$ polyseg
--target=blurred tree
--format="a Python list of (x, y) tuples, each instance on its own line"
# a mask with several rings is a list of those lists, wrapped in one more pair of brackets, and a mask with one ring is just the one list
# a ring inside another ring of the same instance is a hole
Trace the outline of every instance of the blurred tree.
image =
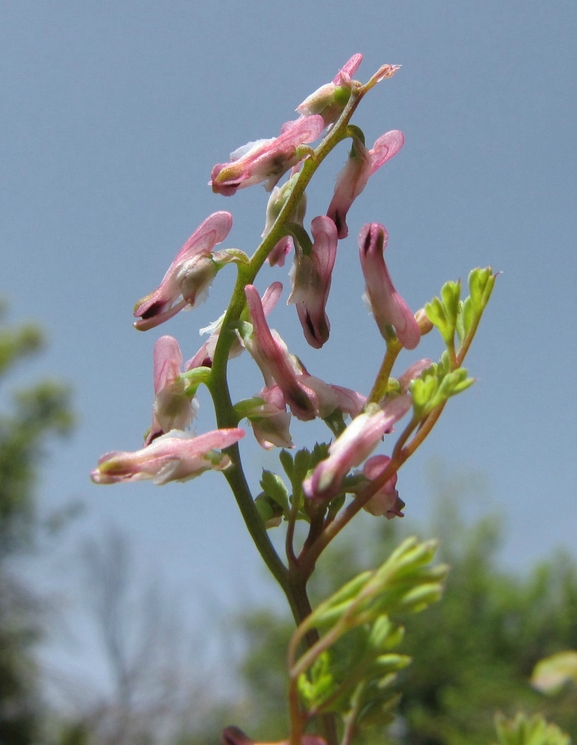
[[(521, 576), (504, 570), (497, 560), (503, 526), (502, 518), (494, 514), (467, 525), (458, 509), (464, 490), (472, 485), (469, 481), (439, 484), (432, 534), (440, 538), (440, 558), (452, 566), (443, 600), (423, 613), (405, 618), (406, 636), (400, 651), (413, 656), (413, 662), (399, 679), (398, 687), (403, 693), (398, 721), (388, 733), (376, 732), (374, 742), (398, 742), (418, 745), (486, 745), (495, 740), (494, 717), (498, 710), (511, 717), (520, 709), (530, 713), (540, 712), (570, 734), (577, 735), (577, 711), (566, 696), (548, 700), (528, 684), (534, 664), (543, 657), (566, 648), (577, 648), (577, 566), (574, 560), (561, 552)], [(246, 687), (246, 698), (236, 712), (234, 722), (256, 739), (272, 740), (286, 738), (286, 648), (293, 628), (290, 618), (260, 609), (240, 617), (238, 625), (247, 649), (239, 670)], [(352, 576), (377, 563), (399, 543), (405, 530), (402, 521), (358, 524), (356, 537), (338, 541), (319, 569), (315, 594), (325, 596)]]
[[(26, 745), (37, 741), (40, 711), (36, 687), (36, 671), (31, 649), (39, 635), (38, 604), (33, 594), (29, 591), (14, 567), (15, 558), (33, 547), (37, 519), (34, 496), (40, 461), (47, 439), (53, 434), (65, 434), (71, 429), (72, 419), (67, 388), (56, 382), (45, 381), (3, 397), (5, 410), (0, 415), (0, 742), (4, 745)], [(3, 325), (0, 329), (0, 377), (5, 378), (22, 358), (38, 353), (43, 345), (43, 337), (36, 325), (23, 325), (14, 329)], [(0, 311), (0, 323), (4, 321), (4, 307)]]

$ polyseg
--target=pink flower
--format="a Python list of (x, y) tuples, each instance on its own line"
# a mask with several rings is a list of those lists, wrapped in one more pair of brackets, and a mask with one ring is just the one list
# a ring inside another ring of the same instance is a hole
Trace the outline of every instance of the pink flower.
[(305, 368), (299, 378), (314, 394), (315, 398), (315, 405), (317, 416), (325, 419), (338, 410), (345, 414), (349, 415), (353, 418), (360, 414), (366, 402), (366, 397), (359, 393), (347, 388), (330, 384), (314, 376), (309, 375)]
[(158, 485), (173, 481), (183, 481), (197, 477), (206, 470), (224, 470), (230, 463), (230, 457), (216, 450), (228, 447), (242, 439), (246, 433), (240, 428), (215, 430), (195, 437), (176, 430), (159, 437), (146, 447), (134, 452), (113, 451), (102, 456), (98, 462), (98, 466), (90, 475), (95, 483), (104, 484), (151, 479)]
[(366, 283), (366, 289), (365, 298), (374, 316), (381, 334), (386, 341), (390, 335), (389, 326), (393, 326), (400, 342), (406, 349), (412, 349), (417, 346), (421, 338), (419, 326), (412, 313), (403, 299), (396, 291), (391, 280), (384, 259), (384, 252), (388, 239), (388, 234), (384, 226), (377, 223), (372, 223), (364, 225), (359, 235), (359, 243), (361, 264)]
[(360, 136), (353, 138), (352, 146), (347, 163), (337, 176), (335, 191), (326, 215), (331, 218), (337, 226), (339, 239), (347, 238), (348, 228), (346, 221), (346, 216), (356, 197), (360, 195), (364, 189), (370, 176), (399, 151), (404, 143), (404, 134), (398, 130), (393, 130), (384, 134), (376, 140), (372, 149), (368, 150)]
[(244, 415), (250, 421), (256, 438), (261, 447), (268, 450), (274, 447), (294, 448), (289, 429), (291, 414), (287, 411), (284, 395), (276, 384), (269, 388), (265, 387), (257, 397), (263, 401), (255, 406)]
[[(405, 505), (399, 497), (396, 489), (397, 477), (396, 472), (370, 499), (362, 508), (374, 516), (380, 516), (384, 515), (389, 520), (396, 516), (403, 517), (402, 509)], [(363, 469), (364, 475), (371, 481), (376, 480), (384, 471), (391, 459), (385, 455), (377, 455), (368, 459), (365, 463)]]
[(311, 420), (318, 416), (325, 418), (331, 415), (337, 409), (354, 417), (361, 411), (366, 399), (362, 395), (346, 388), (331, 385), (311, 375), (297, 358), (290, 354), (285, 344), (276, 331), (270, 329), (266, 321), (258, 292), (254, 286), (248, 284), (245, 289), (252, 325), (246, 325), (241, 331), (243, 342), (261, 370), (267, 388), (273, 388), (275, 383), (281, 391), (294, 416), (303, 421)]
[(303, 491), (308, 498), (323, 499), (331, 499), (339, 494), (343, 480), (351, 469), (361, 464), (373, 451), (385, 433), (389, 432), (394, 424), (411, 408), (411, 397), (406, 394), (397, 397), (386, 404), (384, 409), (374, 404), (369, 406), (365, 412), (357, 416), (344, 431), (329, 447), (329, 457), (318, 464), (311, 475), (303, 483)]
[(189, 383), (185, 378), (181, 376), (182, 354), (176, 339), (170, 336), (162, 336), (156, 343), (154, 349), (154, 382), (155, 400), (153, 408), (153, 422), (144, 442), (148, 445), (159, 436), (171, 430), (183, 430), (187, 428), (198, 411), (198, 401), (194, 396)]
[(304, 100), (296, 109), (301, 115), (321, 115), (326, 126), (336, 121), (344, 109), (350, 97), (352, 86), (352, 78), (362, 61), (362, 54), (354, 54), (347, 62), (331, 82), (322, 86)]
[(302, 373), (302, 369), (295, 358), (288, 351), (285, 344), (276, 332), (271, 332), (266, 320), (261, 300), (257, 290), (253, 285), (246, 285), (245, 292), (252, 324), (252, 331), (243, 336), (244, 344), (257, 363), (263, 374), (266, 386), (271, 387), (276, 383), (285, 396), (286, 401), (294, 415), (299, 419), (305, 421), (314, 419), (316, 415), (314, 397), (314, 393), (301, 382), (298, 376)]
[[(194, 356), (186, 364), (185, 369), (189, 371), (200, 366), (212, 367), (213, 360), (216, 347), (220, 334), (225, 315), (224, 313), (219, 319), (208, 326), (199, 330), (201, 334), (210, 333), (210, 337), (201, 347)], [(262, 304), (265, 317), (269, 314), (277, 303), (283, 288), (282, 284), (278, 281), (272, 283), (265, 292), (262, 299)], [(236, 338), (232, 345), (229, 354), (229, 359), (234, 358), (240, 355), (244, 348), (240, 340)]]
[(310, 225), (314, 241), (311, 252), (307, 254), (300, 246), (297, 247), (291, 277), (293, 290), (287, 302), (296, 305), (299, 318), (307, 342), (315, 348), (321, 348), (329, 337), (330, 324), (325, 310), (331, 283), (331, 278), (336, 256), (338, 240), (336, 226), (330, 218), (322, 216), (314, 219)]
[(140, 300), (135, 306), (134, 315), (140, 319), (133, 324), (139, 330), (147, 330), (156, 326), (171, 318), (186, 307), (193, 308), (205, 299), (214, 277), (222, 264), (229, 260), (226, 254), (219, 255), (216, 261), (212, 252), (215, 246), (225, 240), (232, 226), (232, 215), (227, 212), (216, 212), (209, 216), (185, 243), (170, 266), (157, 290)]
[(284, 174), (303, 158), (298, 152), (299, 146), (317, 140), (325, 126), (321, 116), (309, 116), (284, 124), (279, 137), (251, 142), (232, 153), (230, 163), (214, 165), (209, 184), (215, 193), (219, 193), (225, 196), (232, 196), (239, 188), (243, 188), (266, 181), (266, 188), (270, 191)]

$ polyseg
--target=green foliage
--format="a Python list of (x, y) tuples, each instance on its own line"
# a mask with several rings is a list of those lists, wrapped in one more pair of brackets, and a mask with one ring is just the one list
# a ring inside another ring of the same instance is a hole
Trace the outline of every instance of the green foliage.
[(478, 268), (474, 269), (469, 273), (468, 282), (470, 295), (464, 301), (460, 301), (461, 287), (460, 282), (447, 281), (441, 290), (440, 297), (435, 297), (431, 302), (426, 304), (425, 309), (428, 318), (438, 329), (449, 352), (454, 352), (455, 346), (455, 331), (458, 336), (461, 350), (472, 339), (482, 315), (489, 301), (496, 278), (490, 267), (482, 269)]
[(310, 717), (330, 712), (340, 714), (349, 729), (356, 730), (371, 724), (386, 722), (398, 697), (391, 687), (398, 674), (411, 660), (405, 655), (390, 652), (402, 642), (403, 628), (390, 618), (401, 613), (421, 611), (440, 598), (447, 567), (440, 565), (430, 567), (436, 548), (434, 541), (420, 543), (414, 538), (407, 538), (377, 570), (364, 572), (347, 583), (331, 597), (318, 605), (296, 631), (291, 644), (292, 650), (310, 629), (315, 628), (321, 633), (319, 641), (291, 665), (290, 677), (297, 680), (301, 698)]
[(294, 455), (283, 449), (278, 457), (291, 485), (292, 490), (290, 494), (280, 475), (264, 469), (260, 484), (262, 491), (255, 500), (255, 505), (267, 527), (273, 527), (279, 524), (282, 518), (288, 519), (292, 509), (296, 510), (296, 519), (310, 522), (310, 516), (307, 510), (315, 507), (303, 498), (302, 482), (308, 473), (322, 460), (328, 456), (328, 446), (324, 444), (316, 444), (312, 452), (305, 448), (297, 451)]
[[(577, 734), (577, 709), (574, 696), (563, 695), (546, 697), (533, 689), (528, 682), (536, 662), (560, 650), (577, 649), (577, 564), (564, 554), (555, 555), (522, 576), (503, 570), (497, 560), (503, 521), (500, 515), (491, 515), (470, 526), (462, 522), (454, 498), (438, 501), (432, 533), (440, 537), (440, 557), (451, 565), (442, 601), (421, 614), (403, 614), (394, 620), (405, 627), (404, 639), (394, 651), (414, 659), (399, 675), (397, 689), (401, 691), (399, 730), (403, 732), (402, 742), (414, 745), (486, 745), (494, 741), (494, 715), (497, 710), (512, 718), (521, 709), (531, 714), (542, 713), (569, 733)], [(285, 739), (288, 728), (286, 718), (286, 650), (290, 637), (291, 619), (260, 610), (256, 629), (254, 613), (240, 620), (248, 650), (240, 671), (255, 706), (251, 720), (236, 721), (259, 740)], [(322, 557), (312, 588), (315, 598), (327, 596), (395, 545), (402, 527), (401, 521), (382, 522), (379, 530), (372, 530), (378, 522), (367, 517), (350, 542), (339, 542)], [(398, 741), (382, 729), (357, 740), (368, 745)], [(345, 590), (339, 602), (347, 603)]]
[(459, 310), (460, 294), (461, 287), (459, 282), (455, 282), (449, 281), (444, 284), (441, 290), (440, 297), (434, 297), (432, 301), (426, 304), (425, 309), (428, 318), (438, 329), (447, 347), (453, 346), (454, 338)]
[[(47, 438), (53, 434), (63, 434), (69, 431), (72, 424), (68, 390), (58, 383), (46, 381), (12, 394), (12, 409), (0, 414), (0, 742), (7, 745), (25, 745), (36, 742), (39, 723), (39, 706), (36, 693), (36, 671), (31, 650), (39, 635), (36, 601), (12, 571), (10, 561), (15, 554), (31, 548), (37, 523), (35, 512), (34, 493), (39, 462)], [(42, 334), (36, 326), (26, 325), (17, 328), (1, 328), (0, 333), (0, 375), (7, 375), (19, 359), (38, 351), (42, 346)]]
[(448, 356), (445, 352), (438, 364), (434, 363), (421, 373), (419, 377), (412, 381), (410, 388), (413, 400), (414, 417), (419, 420), (425, 417), (449, 398), (467, 389), (474, 383), (474, 379), (468, 377), (467, 370), (460, 368), (450, 372)]
[(569, 745), (570, 737), (564, 733), (554, 724), (548, 724), (542, 716), (536, 715), (529, 717), (519, 712), (514, 719), (509, 721), (503, 715), (498, 715), (495, 722), (499, 745)]

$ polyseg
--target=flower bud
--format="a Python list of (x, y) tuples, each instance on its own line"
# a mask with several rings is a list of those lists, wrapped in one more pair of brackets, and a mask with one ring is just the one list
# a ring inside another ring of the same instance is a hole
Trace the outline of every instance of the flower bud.
[(364, 225), (359, 235), (359, 243), (361, 264), (366, 283), (366, 289), (365, 298), (374, 316), (382, 336), (386, 341), (390, 336), (389, 326), (393, 326), (401, 344), (408, 349), (414, 349), (420, 341), (420, 330), (415, 318), (405, 302), (395, 289), (390, 278), (384, 258), (384, 252), (388, 239), (388, 234), (384, 226), (377, 223), (372, 223)]

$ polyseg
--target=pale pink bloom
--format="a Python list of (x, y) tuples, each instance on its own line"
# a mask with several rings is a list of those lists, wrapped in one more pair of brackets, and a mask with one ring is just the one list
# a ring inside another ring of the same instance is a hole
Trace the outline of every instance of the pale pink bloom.
[(324, 127), (322, 116), (308, 116), (285, 124), (279, 136), (271, 139), (264, 139), (249, 143), (233, 152), (229, 163), (215, 165), (212, 172), (210, 184), (215, 193), (219, 193), (225, 196), (231, 196), (240, 188), (244, 188), (259, 183), (266, 182), (265, 188), (270, 191), (284, 174), (301, 159), (298, 149), (303, 144), (312, 142), (319, 137)]
[(330, 384), (314, 376), (309, 375), (305, 369), (299, 378), (315, 395), (316, 411), (318, 416), (324, 419), (334, 413), (337, 409), (349, 415), (353, 418), (360, 414), (366, 402), (366, 397), (359, 393), (347, 388)]
[(140, 300), (135, 306), (134, 315), (140, 319), (133, 324), (139, 330), (147, 330), (156, 326), (171, 318), (181, 310), (194, 307), (204, 300), (215, 275), (222, 264), (230, 259), (224, 254), (216, 256), (212, 253), (215, 246), (225, 240), (232, 227), (232, 217), (230, 213), (222, 211), (214, 213), (208, 217), (185, 243), (170, 266), (157, 290)]
[(243, 337), (244, 344), (260, 368), (265, 380), (266, 387), (271, 387), (276, 383), (283, 393), (291, 411), (300, 420), (307, 421), (315, 418), (316, 412), (314, 393), (299, 380), (302, 370), (296, 359), (290, 355), (286, 346), (280, 337), (276, 332), (272, 332), (267, 323), (258, 291), (253, 285), (246, 285), (245, 290), (252, 326), (252, 332)]
[(257, 395), (264, 403), (256, 405), (253, 409), (246, 413), (246, 418), (250, 421), (257, 441), (263, 448), (268, 450), (274, 447), (294, 448), (289, 429), (291, 414), (287, 411), (284, 394), (276, 384), (271, 387), (266, 387)]
[(278, 266), (283, 267), (287, 256), (290, 252), (294, 244), (293, 238), (289, 235), (284, 235), (277, 243), (268, 256), (267, 260), (270, 266)]
[(216, 430), (195, 437), (176, 430), (159, 437), (146, 447), (134, 452), (113, 451), (102, 456), (98, 462), (98, 466), (90, 475), (95, 483), (104, 484), (151, 479), (158, 485), (173, 481), (183, 481), (197, 477), (206, 470), (224, 470), (230, 463), (230, 458), (214, 448), (222, 449), (230, 446), (244, 437), (244, 430), (237, 428)]
[[(221, 734), (221, 745), (289, 745), (289, 740), (274, 742), (257, 742), (248, 737), (242, 730), (235, 726), (229, 726), (224, 729)], [(326, 742), (320, 737), (309, 734), (304, 734), (301, 738), (301, 745), (326, 745)]]
[[(396, 489), (397, 477), (396, 472), (370, 499), (362, 508), (374, 516), (384, 516), (390, 520), (396, 516), (403, 517), (402, 510), (404, 506), (404, 502), (400, 499)], [(391, 459), (385, 455), (377, 455), (368, 459), (363, 466), (363, 472), (367, 479), (374, 481), (382, 474), (389, 463)]]
[(261, 370), (267, 388), (272, 388), (275, 384), (280, 388), (291, 411), (299, 419), (305, 421), (311, 420), (318, 416), (325, 418), (338, 409), (354, 417), (360, 412), (366, 400), (361, 394), (346, 388), (331, 385), (311, 375), (297, 358), (289, 353), (286, 345), (277, 332), (268, 327), (257, 290), (251, 285), (247, 285), (245, 289), (252, 325), (252, 331), (243, 333), (243, 342)]
[(307, 97), (296, 109), (302, 116), (318, 114), (322, 116), (326, 126), (336, 121), (344, 109), (349, 99), (352, 86), (352, 78), (362, 61), (362, 54), (354, 54), (337, 74), (331, 83), (325, 84)]
[(388, 234), (383, 225), (376, 223), (371, 223), (363, 226), (359, 235), (359, 243), (361, 264), (366, 283), (366, 289), (365, 298), (374, 316), (379, 329), (384, 339), (388, 339), (389, 333), (388, 326), (393, 326), (400, 342), (406, 349), (412, 349), (417, 346), (421, 338), (419, 326), (414, 316), (403, 299), (394, 288), (385, 263), (384, 254), (388, 239)]
[(348, 160), (345, 166), (338, 174), (334, 194), (326, 214), (336, 223), (339, 239), (347, 238), (348, 228), (346, 221), (347, 214), (354, 201), (363, 191), (368, 181), (369, 177), (400, 150), (404, 143), (404, 134), (398, 130), (393, 130), (384, 134), (376, 140), (372, 149), (368, 150), (360, 138), (354, 137)]
[(159, 436), (171, 430), (183, 430), (187, 428), (198, 411), (198, 402), (196, 398), (188, 393), (189, 384), (187, 380), (181, 376), (182, 354), (177, 340), (170, 336), (162, 336), (155, 344), (153, 356), (154, 364), (154, 382), (155, 400), (153, 408), (153, 423), (146, 437), (145, 442), (146, 446)]
[[(185, 369), (188, 371), (201, 366), (212, 367), (213, 360), (216, 347), (220, 334), (225, 316), (224, 313), (218, 320), (199, 330), (201, 334), (210, 333), (209, 339), (205, 342), (193, 357), (186, 364)], [(262, 301), (263, 311), (266, 317), (271, 312), (280, 297), (283, 288), (282, 283), (277, 281), (272, 283), (266, 290), (263, 296)], [(235, 358), (241, 354), (244, 348), (241, 340), (237, 337), (233, 342), (229, 354), (229, 359)]]
[(330, 288), (333, 268), (336, 258), (338, 240), (336, 226), (330, 218), (323, 216), (313, 218), (311, 225), (313, 240), (312, 252), (307, 255), (299, 245), (295, 250), (295, 260), (291, 271), (292, 291), (287, 303), (296, 305), (298, 316), (307, 341), (313, 348), (321, 348), (329, 338), (330, 324), (325, 310)]
[(303, 491), (308, 498), (331, 499), (339, 494), (342, 482), (351, 469), (361, 464), (373, 451), (385, 433), (390, 432), (393, 426), (411, 407), (411, 398), (406, 393), (388, 402), (384, 408), (372, 405), (363, 413), (354, 418), (345, 431), (329, 446), (329, 457), (318, 464), (311, 475), (303, 481)]

